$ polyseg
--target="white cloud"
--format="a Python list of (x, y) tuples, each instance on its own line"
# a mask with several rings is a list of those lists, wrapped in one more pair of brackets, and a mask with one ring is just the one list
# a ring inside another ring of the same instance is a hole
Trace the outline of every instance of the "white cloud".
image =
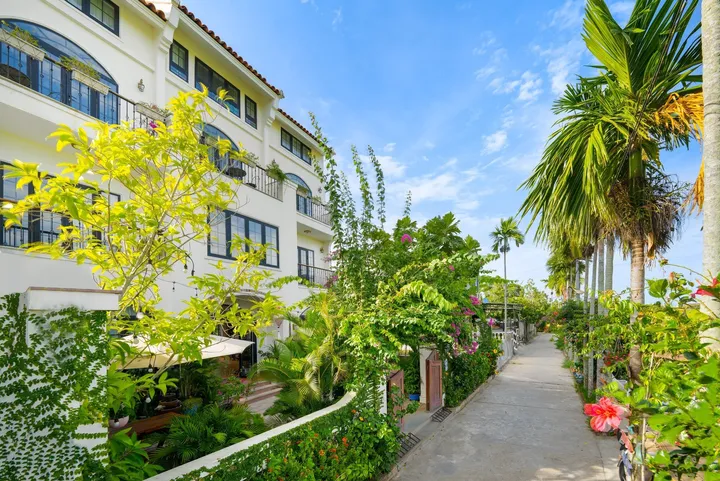
[(515, 90), (519, 86), (521, 82), (518, 80), (512, 81), (508, 81), (503, 77), (496, 77), (487, 85), (493, 89), (493, 94), (500, 94), (509, 93)]
[(531, 153), (513, 156), (502, 162), (502, 166), (523, 173), (528, 173), (532, 171), (540, 159), (542, 152), (535, 153)]
[(507, 50), (504, 48), (497, 48), (493, 53), (491, 57), (492, 62), (496, 64), (499, 63), (507, 58)]
[(486, 53), (490, 47), (494, 46), (497, 42), (497, 40), (493, 33), (489, 31), (485, 31), (480, 33), (480, 41), (479, 46), (475, 47), (472, 51), (473, 55), (482, 55)]
[(475, 72), (475, 76), (476, 80), (480, 80), (489, 76), (495, 73), (498, 70), (493, 66), (489, 66), (480, 69)]
[(473, 210), (479, 207), (480, 203), (478, 200), (473, 200), (469, 199), (467, 200), (461, 201), (456, 203), (455, 206), (458, 210), (467, 211)]
[(581, 40), (574, 40), (557, 48), (546, 48), (544, 49), (537, 45), (532, 46), (532, 51), (538, 54), (546, 60), (546, 68), (550, 81), (552, 92), (556, 95), (561, 95), (564, 91), (567, 84), (572, 80), (571, 76), (575, 74), (579, 68), (581, 59), (586, 50), (585, 45)]
[(635, 1), (618, 1), (609, 5), (610, 12), (616, 15), (629, 15), (632, 11), (635, 5)]
[(506, 106), (503, 113), (502, 120), (502, 124), (501, 124), (503, 129), (507, 129), (513, 126), (515, 122), (515, 119), (513, 114), (513, 110), (508, 108), (510, 106)]
[(428, 157), (423, 155), (422, 158), (423, 161), (429, 161), (429, 158)]
[(482, 153), (487, 154), (495, 153), (501, 150), (506, 146), (507, 142), (507, 132), (503, 130), (498, 131), (486, 136), (483, 136), (484, 147)]
[(387, 153), (390, 153), (394, 151), (396, 146), (396, 143), (394, 142), (390, 142), (392, 143), (388, 143), (383, 147), (383, 151)]
[(535, 74), (529, 71), (527, 71), (522, 74), (521, 79), (522, 81), (519, 87), (518, 100), (528, 102), (533, 102), (542, 92), (542, 80)]
[(533, 102), (542, 92), (542, 79), (536, 74), (530, 71), (526, 71), (521, 75), (519, 79), (513, 80), (507, 80), (503, 77), (495, 77), (487, 86), (492, 88), (494, 94), (506, 94), (518, 90), (518, 95), (517, 100), (529, 103)]
[(334, 14), (333, 18), (332, 23), (333, 28), (335, 29), (342, 23), (343, 19), (342, 8), (339, 8), (333, 12)]
[[(400, 163), (391, 156), (387, 155), (375, 155), (382, 168), (384, 175), (389, 178), (398, 178), (403, 177), (407, 168), (407, 165)], [(369, 166), (371, 164), (369, 155), (359, 155), (362, 162)]]
[(584, 0), (566, 0), (560, 8), (555, 10), (550, 11), (551, 18), (550, 27), (555, 27), (561, 29), (569, 29), (574, 28), (580, 25), (582, 21), (584, 12), (583, 9), (585, 2)]
[(435, 144), (434, 142), (428, 140), (423, 143), (423, 147), (430, 150), (434, 149), (436, 145)]

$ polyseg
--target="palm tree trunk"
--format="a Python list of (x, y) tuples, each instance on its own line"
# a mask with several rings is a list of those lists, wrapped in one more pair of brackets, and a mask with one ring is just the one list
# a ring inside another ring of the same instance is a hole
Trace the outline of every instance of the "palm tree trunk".
[[(645, 245), (642, 237), (636, 237), (630, 241), (631, 257), (631, 278), (630, 282), (631, 292), (631, 300), (636, 303), (640, 304), (644, 304), (645, 300)], [(635, 320), (633, 315), (631, 322)]]
[(598, 252), (599, 248), (597, 244), (596, 244), (593, 255), (593, 260), (592, 275), (591, 284), (590, 291), (591, 289), (590, 310), (590, 314), (593, 315), (597, 314), (597, 303), (596, 299), (597, 279)]
[(507, 333), (507, 265), (506, 261), (508, 240), (507, 242), (507, 238), (504, 242), (503, 256), (504, 262), (504, 332)]
[(580, 276), (580, 260), (576, 258), (575, 263), (575, 297), (577, 301), (580, 301), (580, 281), (581, 283)]
[(590, 262), (590, 256), (588, 255), (585, 260), (584, 284), (584, 311), (587, 315), (589, 312), (589, 284)]
[(605, 265), (605, 290), (613, 290), (613, 272), (614, 252), (615, 240), (614, 236), (610, 236), (607, 240), (606, 248)]
[(605, 243), (604, 239), (600, 239), (597, 246), (598, 256), (598, 273), (597, 286), (598, 298), (596, 312), (598, 314), (604, 314), (604, 307), (600, 305), (600, 296), (605, 290), (604, 280), (605, 278), (604, 274), (605, 272), (604, 260), (605, 256)]
[[(702, 7), (703, 92), (704, 96), (704, 137), (703, 141), (704, 173), (703, 238), (703, 268), (706, 274), (717, 276), (720, 271), (720, 3), (716, 0), (703, 0)], [(704, 295), (702, 299), (706, 311), (711, 311), (720, 317), (720, 302)]]

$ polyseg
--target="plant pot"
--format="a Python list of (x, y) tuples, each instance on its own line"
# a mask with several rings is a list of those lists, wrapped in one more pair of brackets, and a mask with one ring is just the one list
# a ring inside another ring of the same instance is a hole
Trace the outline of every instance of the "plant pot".
[(111, 428), (118, 429), (125, 427), (128, 424), (129, 420), (129, 416), (127, 416), (117, 419), (111, 419), (109, 423)]
[(109, 91), (109, 87), (100, 81), (95, 79), (84, 73), (77, 70), (72, 70), (72, 79), (77, 81), (91, 88), (104, 95), (107, 95)]
[(0, 40), (8, 45), (13, 47), (34, 59), (39, 61), (43, 61), (45, 57), (45, 52), (40, 48), (27, 42), (26, 41), (15, 36), (0, 27)]
[(135, 112), (140, 114), (153, 120), (160, 121), (166, 124), (168, 124), (170, 120), (171, 116), (164, 113), (150, 106), (139, 103), (135, 105)]
[(410, 394), (409, 396), (409, 400), (412, 401), (419, 401), (420, 399), (420, 394)]
[(231, 165), (226, 171), (226, 175), (230, 176), (228, 177), (236, 178), (241, 180), (245, 177), (246, 173), (244, 169), (243, 169), (239, 166), (235, 165)]

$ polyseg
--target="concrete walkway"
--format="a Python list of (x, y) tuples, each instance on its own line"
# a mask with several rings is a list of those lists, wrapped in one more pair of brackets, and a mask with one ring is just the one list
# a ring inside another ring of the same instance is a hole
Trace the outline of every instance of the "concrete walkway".
[(615, 437), (596, 436), (587, 426), (580, 399), (574, 390), (570, 371), (561, 367), (563, 355), (553, 347), (549, 334), (541, 334), (531, 343), (521, 349), (500, 374), (459, 413), (441, 425), (422, 445), (401, 462), (400, 471), (394, 480), (458, 480), (491, 481), (572, 480), (576, 481), (595, 480), (609, 481), (618, 479), (616, 464), (618, 452)]

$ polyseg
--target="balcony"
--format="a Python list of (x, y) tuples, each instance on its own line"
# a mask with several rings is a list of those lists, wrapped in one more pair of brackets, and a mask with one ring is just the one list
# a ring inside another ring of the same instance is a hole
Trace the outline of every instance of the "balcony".
[(315, 201), (310, 198), (296, 193), (296, 206), (297, 212), (310, 217), (330, 227), (331, 223), (330, 213), (325, 205)]
[(303, 264), (298, 264), (298, 276), (310, 282), (326, 288), (330, 286), (336, 279), (335, 273), (334, 271), (325, 269)]
[[(123, 121), (128, 122), (135, 127), (147, 127), (152, 118), (138, 111), (135, 103), (110, 90), (106, 92), (101, 92), (75, 79), (72, 71), (47, 56), (41, 61), (33, 60), (10, 45), (2, 44), (0, 68), (0, 76), (25, 87), (87, 115), (111, 124), (118, 124)], [(102, 87), (108, 88), (103, 84), (97, 83)]]

